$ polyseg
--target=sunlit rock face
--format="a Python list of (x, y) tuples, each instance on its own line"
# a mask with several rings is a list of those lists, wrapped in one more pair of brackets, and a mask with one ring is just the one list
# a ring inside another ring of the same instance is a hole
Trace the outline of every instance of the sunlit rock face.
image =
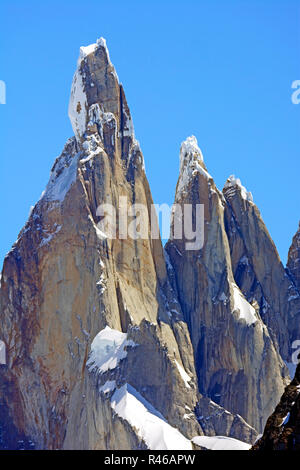
[[(196, 246), (188, 239), (170, 239), (164, 251), (159, 236), (154, 238), (148, 223), (142, 237), (123, 236), (117, 217), (114, 237), (101, 227), (102, 213), (98, 209), (106, 204), (126, 211), (136, 203), (146, 208), (146, 218), (150, 220), (152, 201), (140, 145), (135, 136), (132, 119), (123, 89), (110, 59), (105, 40), (101, 39), (94, 44), (81, 48), (71, 90), (69, 114), (74, 133), (53, 165), (48, 184), (4, 261), (0, 291), (0, 362), (0, 447), (14, 449), (192, 449), (194, 437), (223, 435), (252, 444), (283, 392), (286, 371), (281, 356), (289, 349), (290, 331), (283, 313), (273, 322), (271, 313), (285, 302), (273, 284), (280, 276), (261, 282), (265, 275), (259, 261), (269, 249), (260, 230), (254, 233), (260, 250), (251, 261), (252, 270), (249, 275), (238, 267), (242, 257), (255, 250), (245, 230), (234, 236), (237, 227), (244, 227), (238, 208), (242, 203), (249, 216), (254, 209), (251, 195), (243, 188), (236, 199), (232, 200), (232, 178), (222, 194), (217, 188), (206, 167), (195, 137), (189, 137), (181, 146), (180, 172), (175, 199), (177, 206), (203, 204), (203, 230)], [(274, 256), (274, 273), (283, 272), (279, 260)], [(263, 295), (270, 304), (270, 311), (263, 315)], [(249, 278), (262, 286), (251, 290)], [(280, 285), (290, 287), (289, 280)], [(174, 228), (176, 212), (171, 222)]]
[[(116, 412), (111, 403), (111, 396), (127, 382), (162, 415), (170, 427), (176, 427), (183, 438), (188, 440), (203, 432), (193, 413), (199, 398), (190, 337), (180, 307), (168, 280), (161, 241), (150, 239), (150, 227), (145, 239), (109, 239), (98, 228), (97, 208), (104, 202), (117, 207), (121, 196), (126, 197), (128, 205), (139, 202), (150, 209), (152, 199), (145, 173), (141, 149), (135, 138), (131, 117), (122, 86), (110, 61), (105, 41), (100, 39), (95, 45), (82, 49), (72, 85), (69, 113), (75, 136), (68, 141), (53, 167), (48, 185), (4, 262), (1, 285), (0, 308), (1, 316), (0, 337), (4, 339), (7, 350), (7, 366), (1, 369), (1, 380), (8, 382), (1, 395), (6, 425), (14, 426), (15, 434), (33, 442), (36, 448), (51, 448), (126, 449), (147, 447), (143, 434)], [(128, 337), (118, 360), (111, 359), (111, 366), (104, 371), (90, 365), (93, 341), (107, 327)], [(104, 387), (107, 381), (116, 387)], [(189, 408), (189, 419), (183, 418)]]
[[(175, 198), (175, 202), (183, 208), (185, 204), (202, 204), (204, 211), (204, 244), (201, 250), (188, 250), (188, 238), (179, 239), (173, 238), (167, 243), (166, 250), (173, 268), (176, 288), (185, 319), (189, 327), (193, 348), (200, 392), (231, 412), (241, 415), (250, 425), (261, 431), (268, 415), (272, 410), (283, 390), (284, 382), (283, 378), (286, 370), (278, 350), (261, 318), (257, 304), (248, 302), (236, 281), (233, 273), (230, 245), (225, 227), (225, 213), (228, 209), (228, 203), (223, 194), (218, 191), (203, 162), (202, 154), (194, 137), (189, 139), (181, 146), (180, 159), (180, 171)], [(249, 194), (244, 190), (247, 200), (252, 201)], [(176, 213), (173, 218), (173, 229), (176, 222)], [(271, 388), (274, 394), (269, 394)]]
[(231, 177), (226, 182), (223, 193), (226, 200), (225, 217), (225, 227), (229, 242), (233, 273), (237, 284), (249, 302), (256, 306), (263, 321), (266, 325), (273, 342), (286, 362), (291, 362), (293, 341), (300, 336), (299, 324), (300, 316), (300, 297), (292, 276), (284, 269), (273, 241), (252, 198), (238, 180)]

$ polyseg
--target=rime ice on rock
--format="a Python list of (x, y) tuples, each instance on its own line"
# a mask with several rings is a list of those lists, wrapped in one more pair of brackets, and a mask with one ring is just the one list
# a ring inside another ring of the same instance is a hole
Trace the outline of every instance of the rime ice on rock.
[(197, 140), (195, 136), (190, 136), (181, 144), (180, 153), (180, 173), (177, 188), (177, 197), (183, 191), (184, 191), (191, 180), (193, 176), (199, 173), (207, 179), (213, 179), (207, 171), (205, 167), (202, 153), (198, 145)]
[[(86, 89), (87, 84), (86, 81), (87, 78), (84, 70), (83, 63), (91, 54), (96, 54), (98, 49), (103, 48), (109, 65), (112, 67), (112, 72), (115, 76), (118, 83), (118, 78), (114, 68), (111, 63), (105, 39), (101, 38), (95, 43), (85, 47), (81, 47), (76, 71), (74, 75), (71, 90), (68, 112), (72, 127), (77, 140), (78, 140), (79, 142), (87, 128), (89, 112), (89, 107)], [(95, 83), (91, 82), (89, 86), (93, 87)]]
[(232, 197), (235, 193), (237, 189), (237, 187), (240, 191), (242, 198), (247, 201), (253, 203), (253, 197), (251, 192), (247, 191), (247, 189), (241, 184), (241, 180), (233, 175), (231, 175), (227, 180), (225, 184), (224, 189), (228, 198)]

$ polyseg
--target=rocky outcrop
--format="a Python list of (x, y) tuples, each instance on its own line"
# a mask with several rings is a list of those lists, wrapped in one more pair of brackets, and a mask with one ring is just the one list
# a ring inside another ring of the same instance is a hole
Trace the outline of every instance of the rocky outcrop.
[(253, 201), (252, 195), (242, 186), (240, 180), (232, 176), (227, 180), (223, 193), (226, 200), (225, 213), (225, 226), (230, 248), (230, 253), (235, 281), (249, 302), (256, 307), (263, 321), (266, 325), (274, 343), (286, 362), (291, 362), (292, 351), (291, 346), (293, 341), (299, 337), (299, 326), (300, 298), (292, 279), (283, 267), (276, 248), (256, 206)]
[(274, 412), (267, 421), (263, 435), (259, 441), (251, 449), (260, 451), (281, 450), (300, 450), (300, 364), (298, 366), (295, 377), (291, 383), (287, 386), (281, 399)]
[(226, 436), (236, 438), (244, 442), (251, 443), (255, 442), (258, 436), (257, 432), (253, 427), (249, 426), (241, 416), (232, 414), (219, 405), (215, 403), (208, 397), (201, 397), (197, 405), (197, 418), (204, 432), (205, 436)]
[[(194, 350), (195, 362), (200, 392), (234, 414), (238, 414), (257, 430), (261, 431), (268, 416), (277, 402), (283, 390), (285, 367), (265, 324), (263, 323), (256, 305), (248, 303), (235, 281), (232, 270), (230, 248), (224, 222), (224, 213), (227, 203), (223, 196), (216, 187), (204, 164), (202, 155), (195, 138), (191, 136), (182, 145), (180, 155), (180, 174), (176, 191), (175, 202), (179, 208), (174, 211), (172, 223), (172, 238), (167, 244), (166, 248), (174, 273), (174, 277), (179, 299), (185, 319), (188, 325)], [(203, 247), (199, 250), (188, 249), (190, 241), (186, 235), (181, 239), (176, 236), (176, 226), (180, 210), (183, 214), (185, 204), (189, 204), (195, 209), (196, 205), (202, 205), (204, 222), (198, 230), (202, 231)]]

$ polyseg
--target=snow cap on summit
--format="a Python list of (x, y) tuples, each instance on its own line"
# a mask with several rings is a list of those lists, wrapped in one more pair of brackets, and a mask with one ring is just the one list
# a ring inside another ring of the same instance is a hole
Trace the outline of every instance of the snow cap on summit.
[[(118, 101), (119, 97), (119, 80), (114, 67), (111, 62), (105, 39), (101, 37), (96, 43), (80, 47), (79, 58), (77, 62), (77, 68), (74, 75), (71, 90), (68, 112), (72, 127), (76, 138), (79, 143), (87, 127), (88, 121), (88, 112), (91, 105), (97, 103), (101, 106), (105, 102), (112, 101)], [(103, 74), (106, 78), (104, 79), (105, 86), (98, 87), (98, 82), (103, 80)], [(115, 112), (114, 108), (107, 111)], [(99, 49), (103, 52), (98, 54)]]
[(237, 187), (240, 189), (241, 195), (243, 199), (249, 201), (249, 202), (253, 202), (253, 197), (251, 192), (247, 191), (247, 190), (242, 184), (240, 179), (235, 177), (234, 175), (231, 175), (227, 180), (224, 187), (224, 190), (227, 190), (231, 188)]
[(187, 139), (183, 142), (182, 142), (180, 150), (180, 169), (182, 170), (184, 162), (186, 156), (192, 156), (196, 159), (202, 162), (203, 162), (203, 156), (198, 144), (196, 137), (192, 135), (193, 136), (187, 137)]
[(90, 54), (95, 52), (99, 47), (103, 47), (105, 49), (107, 56), (109, 62), (110, 62), (110, 58), (109, 53), (107, 46), (106, 41), (102, 36), (101, 38), (97, 39), (96, 43), (91, 44), (87, 46), (81, 46), (80, 48), (80, 52), (78, 61), (78, 65), (80, 64), (81, 60), (85, 59)]
[(212, 179), (211, 175), (207, 171), (204, 162), (203, 156), (198, 144), (196, 137), (192, 135), (185, 140), (181, 145), (180, 150), (180, 172), (177, 187), (176, 195), (176, 199), (179, 198), (182, 191), (185, 190), (189, 183), (196, 174), (200, 174), (207, 179)]

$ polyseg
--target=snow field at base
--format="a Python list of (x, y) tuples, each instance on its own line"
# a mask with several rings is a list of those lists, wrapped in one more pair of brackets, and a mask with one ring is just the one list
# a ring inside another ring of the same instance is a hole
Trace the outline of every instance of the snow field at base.
[(199, 436), (192, 438), (192, 442), (197, 445), (205, 448), (211, 450), (249, 450), (251, 447), (251, 445), (236, 439), (228, 437), (222, 436)]
[[(111, 407), (118, 416), (125, 420), (136, 430), (137, 434), (146, 444), (150, 450), (192, 450), (192, 442), (188, 439), (177, 429), (169, 424), (161, 413), (157, 410), (133, 387), (127, 383), (118, 388), (115, 380), (108, 380), (99, 388), (99, 392), (105, 395), (112, 394), (110, 399)], [(125, 358), (127, 354), (124, 349), (127, 344), (136, 345), (131, 341), (127, 341), (127, 334), (112, 329), (108, 326), (98, 333), (91, 345), (91, 353), (87, 365), (91, 372), (95, 367), (101, 373), (116, 367), (121, 359)], [(248, 450), (251, 446), (235, 439), (219, 436), (212, 437), (200, 436), (193, 439), (194, 443), (206, 448), (214, 450)], [(191, 380), (180, 364), (176, 362), (178, 369), (187, 386), (189, 386), (188, 381)], [(190, 415), (185, 415), (185, 419), (190, 418)]]
[(119, 416), (127, 421), (131, 426), (135, 428), (140, 438), (142, 438), (150, 450), (192, 450), (192, 443), (186, 438), (175, 428), (168, 424), (163, 416), (129, 384), (125, 384), (119, 389), (115, 391), (111, 399), (111, 405), (114, 410)]

